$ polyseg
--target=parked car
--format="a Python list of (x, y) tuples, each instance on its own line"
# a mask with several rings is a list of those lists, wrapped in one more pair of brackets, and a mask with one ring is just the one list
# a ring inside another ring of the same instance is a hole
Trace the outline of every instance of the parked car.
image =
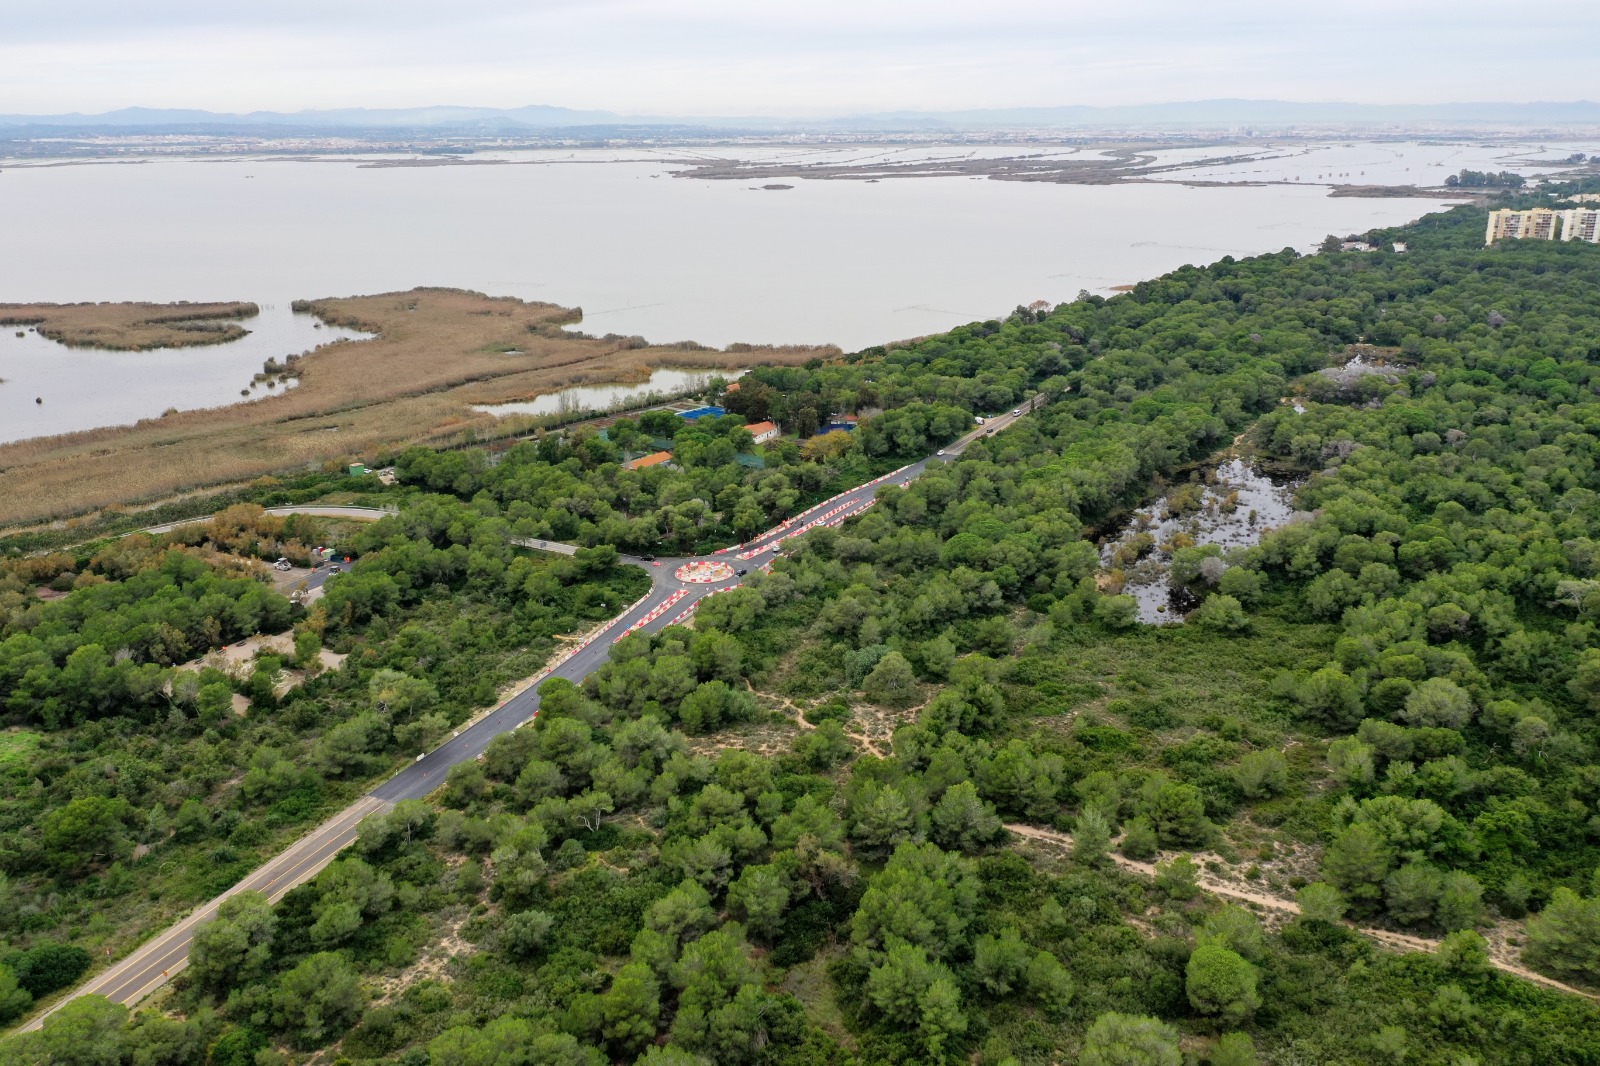
[(280, 571), (288, 571), (293, 567), (287, 558), (281, 557), (273, 563), (274, 569)]

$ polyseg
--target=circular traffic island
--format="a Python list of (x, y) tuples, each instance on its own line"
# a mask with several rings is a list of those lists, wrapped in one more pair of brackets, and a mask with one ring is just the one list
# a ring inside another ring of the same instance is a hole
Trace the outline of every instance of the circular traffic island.
[(677, 568), (675, 575), (679, 581), (694, 583), (713, 583), (726, 580), (736, 576), (733, 567), (725, 562), (705, 560), (686, 563)]

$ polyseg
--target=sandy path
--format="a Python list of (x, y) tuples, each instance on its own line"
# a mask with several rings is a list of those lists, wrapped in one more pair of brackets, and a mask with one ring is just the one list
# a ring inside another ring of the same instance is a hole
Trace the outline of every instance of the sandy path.
[[(1212, 894), (1291, 914), (1299, 914), (1299, 907), (1294, 901), (1242, 888), (1236, 884), (1217, 878), (1202, 867), (1198, 879), (1200, 886)], [(1490, 962), (1499, 970), (1544, 986), (1599, 1002), (1600, 997), (1530, 970), (1491, 946)], [(1440, 941), (1346, 922), (1347, 926), (1387, 946), (1406, 951), (1434, 952), (1440, 947)], [(1069, 834), (1022, 824), (1007, 824), (1006, 828), (1018, 836), (1049, 845), (1070, 849), (1073, 841)], [(1120, 867), (1153, 878), (1156, 872), (1154, 864), (1135, 861), (1113, 852), (1107, 855)]]

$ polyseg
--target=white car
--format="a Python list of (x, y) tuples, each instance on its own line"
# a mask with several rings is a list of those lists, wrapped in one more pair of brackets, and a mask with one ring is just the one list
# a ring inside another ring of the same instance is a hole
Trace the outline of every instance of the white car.
[(1020, 415), (1021, 412), (1020, 409), (1015, 409), (1010, 413), (1014, 416)]
[(945, 452), (942, 448), (936, 452), (936, 456), (944, 456)]
[(280, 557), (273, 564), (274, 569), (281, 571), (288, 571), (293, 567), (287, 558)]

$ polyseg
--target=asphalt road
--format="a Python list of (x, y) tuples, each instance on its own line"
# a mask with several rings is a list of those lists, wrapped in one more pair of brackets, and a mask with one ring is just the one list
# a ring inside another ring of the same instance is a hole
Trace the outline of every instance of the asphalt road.
[[(615, 640), (681, 591), (684, 597), (640, 629), (650, 633), (665, 627), (710, 593), (741, 584), (736, 574), (720, 582), (692, 583), (679, 580), (675, 570), (692, 559), (678, 558), (649, 561), (623, 557), (644, 567), (653, 580), (650, 592), (531, 685), (457, 731), (448, 741), (412, 762), (347, 809), (316, 828), (231, 889), (201, 907), (25, 1025), (23, 1029), (35, 1029), (59, 1006), (78, 995), (100, 994), (117, 1003), (133, 1006), (184, 967), (195, 927), (214, 917), (221, 903), (236, 892), (258, 889), (274, 900), (317, 874), (355, 839), (358, 822), (403, 800), (422, 798), (443, 784), (451, 767), (482, 755), (494, 738), (534, 719), (539, 705), (538, 684), (552, 676), (578, 682), (606, 662)], [(976, 439), (1006, 428), (1020, 416), (1007, 413), (993, 418), (936, 454), (824, 502), (733, 551), (700, 557), (701, 561), (723, 561), (735, 569), (751, 569), (770, 561), (784, 539), (816, 525), (836, 526), (870, 506), (881, 485), (904, 485), (920, 476), (931, 462), (957, 456)], [(572, 546), (541, 542), (531, 547), (570, 552)], [(319, 586), (332, 575), (326, 566), (312, 575)]]
[(220, 896), (208, 902), (152, 940), (79, 988), (75, 993), (23, 1027), (24, 1031), (38, 1028), (47, 1016), (73, 997), (98, 993), (119, 1004), (134, 1005), (185, 967), (194, 929), (214, 917), (221, 904), (230, 897), (247, 889), (263, 892), (274, 903), (295, 886), (308, 881), (356, 838), (356, 828), (364, 818), (386, 806), (369, 795), (316, 828)]

